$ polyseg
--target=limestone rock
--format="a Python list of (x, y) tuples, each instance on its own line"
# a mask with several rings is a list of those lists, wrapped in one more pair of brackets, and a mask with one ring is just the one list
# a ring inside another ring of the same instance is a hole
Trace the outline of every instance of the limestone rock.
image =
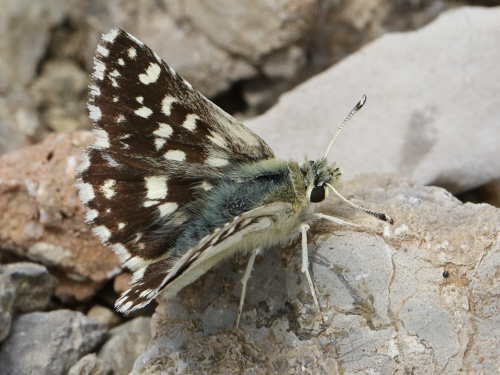
[(91, 353), (81, 358), (76, 364), (72, 366), (67, 375), (117, 375), (112, 369), (107, 368), (106, 369), (98, 359), (95, 353)]
[(109, 340), (103, 345), (98, 354), (98, 359), (103, 365), (113, 369), (115, 375), (128, 375), (132, 370), (136, 358), (147, 350), (151, 337), (151, 331), (150, 326), (152, 318), (140, 317), (132, 320), (111, 330)]
[(9, 264), (4, 266), (4, 275), (10, 277), (16, 288), (16, 295), (14, 309), (16, 313), (22, 313), (40, 311), (44, 311), (47, 307), (52, 296), (53, 296), (58, 283), (57, 279), (50, 274), (46, 267), (35, 263), (25, 262)]
[(364, 93), (368, 96), (367, 104), (355, 117), (339, 137), (329, 156), (341, 166), (348, 180), (358, 173), (386, 171), (397, 172), (426, 184), (437, 184), (455, 193), (467, 190), (500, 177), (500, 160), (498, 156), (498, 145), (500, 141), (500, 128), (496, 114), (497, 94), (500, 90), (500, 50), (497, 46), (500, 29), (500, 8), (457, 8), (444, 14), (427, 26), (415, 32), (386, 34), (326, 71), (314, 77), (281, 97), (279, 103), (264, 115), (246, 123), (268, 142), (280, 158), (303, 159), (304, 154), (313, 159), (321, 156), (340, 123)]
[(361, 229), (321, 221), (311, 229), (309, 236), (309, 254), (315, 287), (319, 297), (322, 315), (315, 310), (307, 282), (301, 271), (300, 244), (267, 250), (258, 258), (250, 281), (240, 331), (234, 329), (240, 293), (240, 280), (245, 264), (244, 258), (222, 265), (187, 287), (174, 299), (160, 303), (153, 320), (151, 346), (136, 362), (133, 374), (167, 371), (182, 373), (241, 373), (251, 368), (253, 374), (278, 373), (296, 374), (307, 373), (403, 373), (411, 369), (416, 374), (458, 374), (466, 367), (473, 373), (495, 373), (500, 345), (500, 304), (496, 296), (500, 287), (500, 279), (496, 270), (500, 265), (500, 251), (498, 237), (500, 210), (485, 204), (463, 204), (442, 188), (422, 186), (393, 175), (365, 175), (344, 184), (343, 194), (353, 202), (391, 215), (395, 222), (393, 227), (334, 199), (320, 205), (318, 210), (359, 224)]
[(19, 316), (13, 322), (10, 334), (0, 348), (0, 367), (5, 374), (14, 374), (18, 375), (29, 374), (51, 375), (64, 374), (83, 356), (98, 346), (106, 337), (107, 330), (105, 325), (87, 317), (80, 313), (67, 310), (59, 310), (45, 313), (30, 313)]

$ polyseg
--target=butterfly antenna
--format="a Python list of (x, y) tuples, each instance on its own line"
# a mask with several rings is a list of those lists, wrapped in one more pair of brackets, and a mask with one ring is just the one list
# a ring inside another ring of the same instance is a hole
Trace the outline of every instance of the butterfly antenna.
[(354, 107), (350, 112), (337, 131), (330, 143), (325, 153), (324, 157), (326, 158), (333, 144), (337, 137), (345, 126), (356, 113), (363, 107), (365, 103), (367, 98), (364, 94), (361, 99)]
[(355, 204), (348, 200), (339, 193), (331, 184), (327, 183), (326, 182), (327, 187), (338, 197), (343, 201), (355, 208), (359, 210), (363, 211), (381, 220), (388, 222), (392, 225), (394, 224), (394, 221), (391, 216), (381, 213), (370, 210), (363, 207)]

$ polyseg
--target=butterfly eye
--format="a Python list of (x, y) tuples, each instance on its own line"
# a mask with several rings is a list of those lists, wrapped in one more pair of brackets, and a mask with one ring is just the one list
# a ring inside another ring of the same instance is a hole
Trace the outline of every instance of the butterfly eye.
[(316, 186), (311, 190), (310, 199), (309, 197), (310, 202), (315, 203), (317, 203), (323, 201), (326, 197), (326, 190), (324, 186)]

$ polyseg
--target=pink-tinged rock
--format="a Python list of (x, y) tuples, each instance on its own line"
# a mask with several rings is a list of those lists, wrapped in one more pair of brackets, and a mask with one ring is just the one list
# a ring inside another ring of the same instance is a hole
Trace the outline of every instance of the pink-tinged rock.
[(68, 299), (85, 300), (93, 296), (102, 285), (119, 271), (119, 262), (115, 255), (101, 244), (84, 221), (84, 210), (79, 200), (74, 177), (83, 149), (93, 141), (93, 135), (89, 132), (76, 132), (50, 135), (41, 143), (5, 155), (0, 158), (0, 232), (0, 248), (10, 251), (20, 256), (45, 265), (59, 278), (60, 282), (56, 294), (64, 300)]

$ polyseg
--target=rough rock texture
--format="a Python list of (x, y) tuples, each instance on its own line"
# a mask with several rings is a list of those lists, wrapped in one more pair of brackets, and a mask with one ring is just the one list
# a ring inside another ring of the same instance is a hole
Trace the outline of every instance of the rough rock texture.
[(3, 272), (3, 267), (0, 266), (0, 343), (6, 338), (10, 331), (14, 309), (14, 306), (16, 294), (16, 287), (11, 278)]
[[(315, 282), (322, 307), (323, 321), (315, 310), (304, 278), (300, 271), (300, 247), (270, 249), (257, 260), (249, 288), (240, 332), (233, 329), (245, 259), (235, 259), (210, 272), (172, 300), (162, 304), (153, 320), (153, 338), (147, 351), (149, 323), (121, 327), (97, 355), (81, 356), (95, 349), (104, 336), (103, 325), (71, 313), (26, 314), (15, 319), (12, 331), (0, 348), (0, 371), (13, 368), (12, 373), (64, 373), (91, 374), (128, 373), (132, 359), (145, 350), (135, 363), (133, 374), (175, 371), (187, 373), (342, 373), (495, 374), (499, 352), (498, 211), (487, 205), (461, 204), (440, 188), (425, 188), (393, 176), (366, 176), (346, 185), (343, 191), (350, 200), (392, 214), (397, 222), (393, 228), (337, 202), (320, 206), (325, 211), (366, 226), (356, 229), (321, 223), (312, 228), (309, 245)], [(53, 0), (35, 3), (9, 0), (0, 14), (0, 108), (0, 154), (41, 138), (47, 130), (68, 130), (87, 126), (85, 99), (86, 78), (100, 34), (117, 25), (137, 35), (204, 93), (216, 96), (237, 81), (247, 102), (256, 107), (296, 82), (313, 66), (327, 66), (331, 55), (342, 56), (389, 29), (407, 29), (424, 23), (445, 8), (444, 2), (343, 1), (265, 1), (243, 2), (187, 0), (88, 2)], [(388, 35), (285, 96), (275, 110), (253, 123), (258, 133), (272, 145), (278, 156), (302, 159), (306, 150), (312, 158), (321, 153), (339, 123), (363, 92), (369, 96), (368, 104), (343, 133), (329, 156), (343, 166), (348, 178), (361, 171), (398, 171), (421, 182), (441, 184), (456, 192), (499, 178), (496, 147), (500, 140), (496, 112), (500, 78), (498, 59), (499, 9), (467, 8), (451, 12), (420, 32)], [(61, 281), (57, 293), (63, 302), (86, 301), (120, 269), (115, 257), (88, 230), (73, 184), (73, 175), (83, 148), (92, 141), (90, 132), (48, 137), (45, 143), (2, 157), (0, 166), (0, 248), (45, 265)], [(0, 340), (8, 335), (16, 303), (16, 287), (11, 277), (0, 276)], [(127, 275), (123, 275), (113, 284), (116, 291), (126, 288)], [(106, 364), (118, 347), (121, 362)], [(108, 311), (99, 315), (110, 324), (117, 317)], [(401, 17), (404, 7), (414, 7), (413, 17)], [(84, 321), (82, 329), (67, 328), (75, 321)], [(424, 15), (417, 4), (429, 4)]]
[(428, 22), (451, 5), (446, 1), (395, 2), (391, 0), (378, 0), (370, 2), (363, 0), (340, 1), (336, 0), (256, 0), (249, 2), (237, 2), (228, 0), (146, 0), (139, 2), (132, 0), (103, 1), (51, 0), (35, 2), (29, 0), (5, 0), (0, 15), (0, 142), (0, 155), (41, 139), (50, 130), (73, 130), (89, 126), (84, 108), (86, 79), (92, 67), (92, 58), (100, 35), (113, 27), (120, 27), (135, 34), (150, 45), (172, 66), (202, 92), (211, 97), (232, 93), (220, 101), (235, 111), (245, 111), (246, 116), (259, 112), (275, 103), (279, 94), (356, 50), (362, 45), (388, 31), (414, 29)]
[(53, 295), (58, 283), (56, 279), (49, 273), (46, 267), (35, 263), (23, 262), (19, 262), (0, 267), (0, 342), (4, 340), (9, 333), (13, 316), (17, 313), (22, 313), (38, 311), (44, 311), (48, 306), (50, 299)]
[(319, 210), (361, 224), (363, 228), (343, 227), (325, 222), (312, 227), (309, 244), (314, 281), (319, 297), (323, 318), (315, 310), (306, 281), (300, 270), (300, 246), (270, 249), (259, 258), (248, 286), (246, 302), (240, 330), (234, 330), (244, 260), (223, 265), (182, 291), (176, 299), (160, 304), (153, 319), (153, 339), (149, 350), (136, 361), (133, 374), (169, 372), (188, 373), (256, 374), (275, 373), (299, 374), (306, 373), (339, 373), (495, 374), (500, 354), (500, 303), (498, 296), (500, 281), (497, 270), (500, 265), (500, 246), (498, 241), (500, 210), (488, 205), (463, 204), (441, 188), (420, 186), (393, 175), (365, 175), (345, 184), (343, 191), (352, 201), (393, 216), (395, 224), (391, 226), (334, 200), (321, 205)]
[(98, 354), (98, 358), (104, 367), (113, 369), (115, 375), (128, 375), (131, 371), (134, 365), (136, 358), (147, 350), (151, 337), (151, 318), (144, 317), (140, 317), (133, 320), (111, 330), (109, 340), (103, 345)]
[(500, 8), (460, 8), (446, 13), (429, 25), (417, 31), (403, 34), (387, 34), (333, 67), (303, 84), (281, 98), (279, 103), (263, 116), (246, 123), (272, 146), (277, 155), (284, 158), (302, 159), (305, 152), (312, 159), (321, 155), (338, 126), (362, 94), (368, 95), (367, 104), (342, 133), (329, 156), (344, 169), (347, 178), (352, 178), (356, 172), (395, 171), (426, 184), (437, 184), (457, 193), (500, 178), (500, 160), (498, 156), (498, 145), (500, 141), (500, 125), (498, 117), (494, 115), (500, 89), (500, 51), (497, 37), (500, 33)]
[(104, 366), (98, 359), (95, 353), (91, 353), (83, 357), (69, 370), (68, 375), (116, 375), (116, 373), (111, 369)]
[(45, 313), (28, 313), (14, 319), (10, 334), (0, 348), (0, 367), (3, 374), (14, 374), (18, 375), (29, 374), (49, 375), (66, 374), (70, 368), (84, 355), (96, 348), (106, 337), (107, 330), (105, 325), (87, 317), (80, 313), (67, 310), (59, 310)]
[(35, 263), (25, 262), (16, 263), (5, 265), (3, 274), (11, 279), (16, 288), (16, 294), (14, 306), (15, 313), (23, 313), (39, 311), (44, 311), (48, 306), (50, 299), (53, 295), (58, 284), (57, 279), (50, 274), (46, 267)]
[(84, 132), (71, 134), (57, 134), (47, 137), (43, 143), (5, 155), (0, 158), (0, 233), (0, 247), (52, 268), (60, 281), (57, 294), (63, 300), (69, 299), (84, 300), (89, 298), (111, 277), (119, 271), (118, 261), (114, 254), (103, 247), (84, 222), (84, 214), (76, 191), (74, 173), (79, 163), (82, 151), (93, 139), (91, 133)]
[(29, 90), (37, 108), (41, 108), (40, 113), (41, 122), (51, 130), (56, 131), (69, 131), (88, 128), (88, 118), (86, 106), (87, 94), (89, 79), (88, 73), (84, 71), (74, 62), (62, 60), (64, 61), (56, 61), (45, 64), (41, 73)]
[[(50, 0), (42, 2), (32, 2), (28, 0), (8, 1), (2, 3), (2, 11), (0, 17), (0, 44), (2, 48), (2, 57), (0, 61), (0, 93), (15, 85), (22, 85), (28, 83), (35, 76), (38, 63), (43, 56), (50, 37), (49, 33), (54, 24), (61, 22), (64, 15), (64, 11), (59, 0)], [(14, 36), (29, 35), (29, 38), (11, 38)]]

